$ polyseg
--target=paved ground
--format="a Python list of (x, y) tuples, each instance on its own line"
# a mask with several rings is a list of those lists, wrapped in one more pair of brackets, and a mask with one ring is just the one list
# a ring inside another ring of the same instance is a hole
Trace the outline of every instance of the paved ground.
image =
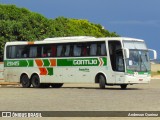
[[(158, 79), (156, 80), (152, 80), (150, 84), (136, 85), (130, 86), (129, 85), (127, 90), (121, 90), (119, 86), (107, 87), (103, 90), (99, 90), (98, 85), (92, 84), (65, 84), (62, 88), (58, 89), (49, 88), (45, 89), (25, 88), (17, 87), (0, 87), (0, 111), (160, 111), (160, 80)], [(118, 120), (118, 118), (109, 118), (114, 120)], [(66, 118), (62, 118), (66, 120), (68, 119)], [(97, 118), (92, 118), (93, 120)], [(81, 118), (77, 118), (75, 119), (79, 119)], [(125, 118), (125, 119), (129, 119), (129, 118)], [(134, 118), (130, 118), (132, 120)], [(153, 118), (156, 119), (158, 118)]]

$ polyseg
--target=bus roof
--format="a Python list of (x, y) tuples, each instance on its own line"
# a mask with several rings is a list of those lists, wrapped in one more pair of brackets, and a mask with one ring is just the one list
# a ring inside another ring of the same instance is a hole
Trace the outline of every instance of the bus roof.
[(135, 41), (145, 41), (141, 39), (140, 39), (125, 37), (103, 37), (99, 38), (88, 36), (75, 36), (71, 37), (62, 37), (48, 38), (44, 39), (44, 41), (48, 41), (63, 40), (120, 40)]
[(57, 40), (73, 40), (78, 39), (79, 40), (86, 39), (84, 40), (88, 39), (86, 40), (91, 39), (97, 39), (95, 37), (87, 36), (75, 36), (71, 37), (62, 37), (48, 38), (44, 39), (44, 41), (48, 41)]
[(7, 42), (6, 45), (16, 45), (31, 44), (37, 44), (52, 43), (58, 43), (73, 42), (78, 42), (93, 41), (102, 41), (115, 40), (124, 41), (122, 40), (127, 41), (137, 41), (142, 42), (145, 40), (140, 39), (125, 37), (103, 37), (99, 38), (88, 36), (74, 36), (72, 37), (59, 37), (51, 38), (47, 38), (43, 40), (30, 42), (28, 41), (19, 41)]

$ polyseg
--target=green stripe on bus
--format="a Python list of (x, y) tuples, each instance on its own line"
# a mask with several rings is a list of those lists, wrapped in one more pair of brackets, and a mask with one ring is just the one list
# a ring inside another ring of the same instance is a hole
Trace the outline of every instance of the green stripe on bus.
[(43, 64), (44, 62), (43, 66), (50, 66), (50, 62), (49, 59), (43, 59)]
[(57, 59), (57, 66), (103, 66), (107, 65), (107, 58), (103, 57), (105, 58), (82, 58), (68, 59)]
[(4, 62), (4, 66), (7, 67), (33, 67), (34, 65), (34, 64), (33, 60), (5, 60)]
[[(63, 59), (57, 59), (57, 66), (106, 66), (107, 64), (107, 58), (105, 57), (100, 57), (98, 58), (73, 58), (69, 59), (71, 58)], [(6, 66), (4, 67), (33, 67), (34, 65), (34, 60), (6, 60), (4, 65)], [(49, 59), (41, 59), (43, 63), (44, 68), (45, 67), (49, 67), (50, 65), (51, 64)]]
[(32, 60), (27, 60), (29, 64), (29, 67), (33, 67), (34, 65), (34, 61)]
[(104, 66), (108, 65), (107, 64), (107, 60), (104, 56), (102, 59), (104, 63)]
[[(151, 74), (151, 72), (149, 71), (147, 72), (136, 72), (140, 75)], [(131, 74), (135, 74), (135, 72), (131, 70), (127, 70), (127, 73)]]
[(53, 71), (53, 67), (51, 68), (47, 68), (48, 74), (49, 75), (53, 75), (54, 74)]
[(127, 73), (132, 74), (133, 74), (135, 73), (131, 70), (127, 70)]

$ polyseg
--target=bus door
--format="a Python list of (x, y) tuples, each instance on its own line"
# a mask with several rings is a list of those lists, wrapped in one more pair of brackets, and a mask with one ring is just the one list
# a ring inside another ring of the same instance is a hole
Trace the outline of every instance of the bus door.
[(122, 49), (121, 44), (121, 42), (119, 41), (109, 41), (109, 47), (110, 59), (113, 72), (112, 73), (113, 78), (114, 76), (113, 80), (114, 79), (113, 83), (117, 84), (125, 82), (124, 81), (124, 71), (125, 73), (124, 60), (123, 53), (121, 47)]
[(124, 61), (123, 56), (122, 49), (118, 51), (116, 51), (115, 63), (116, 65), (115, 73), (116, 77), (116, 83), (123, 83), (124, 81), (124, 71), (125, 73)]

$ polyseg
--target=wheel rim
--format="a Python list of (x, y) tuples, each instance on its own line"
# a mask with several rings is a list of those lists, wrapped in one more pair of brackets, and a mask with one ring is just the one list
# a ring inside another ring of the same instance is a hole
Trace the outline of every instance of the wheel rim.
[(26, 80), (22, 80), (22, 84), (25, 85), (27, 85), (27, 81)]
[(36, 77), (35, 79), (34, 77), (33, 82), (35, 86), (39, 85), (39, 81)]
[(30, 87), (30, 83), (31, 84), (29, 79), (27, 75), (24, 75), (21, 80), (21, 83), (23, 87)]
[(40, 83), (39, 76), (35, 75), (32, 77), (32, 78), (31, 82), (34, 88), (39, 88), (40, 87)]

